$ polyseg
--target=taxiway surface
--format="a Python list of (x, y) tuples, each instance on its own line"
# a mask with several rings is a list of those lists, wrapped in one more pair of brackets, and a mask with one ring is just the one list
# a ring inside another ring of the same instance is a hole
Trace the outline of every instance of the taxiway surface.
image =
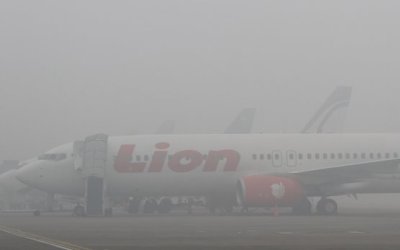
[[(182, 211), (175, 212), (171, 215), (136, 215), (132, 216), (122, 213), (109, 218), (101, 217), (74, 217), (67, 213), (62, 214), (45, 214), (39, 217), (35, 217), (30, 214), (0, 214), (0, 249), (80, 249), (106, 249), (110, 250), (135, 249), (312, 249), (400, 249), (400, 195), (372, 196), (355, 201), (347, 198), (337, 198), (341, 207), (339, 215), (330, 217), (318, 216), (298, 216), (282, 215), (274, 218), (269, 212), (257, 211), (247, 216), (209, 216), (204, 209), (196, 211), (194, 215), (188, 216)], [(42, 240), (56, 246), (60, 242), (65, 248), (54, 247), (39, 242)], [(25, 233), (34, 235), (34, 239), (39, 241), (33, 241), (24, 238)], [(2, 230), (10, 230), (7, 234)]]
[[(315, 216), (305, 217), (283, 215), (279, 217), (267, 215), (233, 216), (211, 216), (203, 215), (187, 216), (182, 214), (146, 216), (135, 216), (117, 215), (111, 218), (96, 217), (84, 218), (73, 217), (68, 214), (49, 214), (38, 217), (27, 214), (0, 214), (0, 225), (5, 228), (15, 229), (63, 242), (68, 242), (77, 246), (92, 249), (235, 249), (299, 249), (400, 249), (400, 213), (379, 214), (371, 213), (356, 215), (351, 211), (338, 216), (329, 217)], [(5, 233), (1, 233), (0, 249), (59, 249), (33, 242)], [(33, 247), (25, 248), (29, 243)]]

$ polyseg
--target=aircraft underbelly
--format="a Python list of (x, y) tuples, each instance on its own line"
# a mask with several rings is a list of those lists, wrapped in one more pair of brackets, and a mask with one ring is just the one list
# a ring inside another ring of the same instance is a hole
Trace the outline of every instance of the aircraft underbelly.
[(159, 196), (170, 195), (204, 195), (216, 192), (235, 192), (236, 183), (239, 177), (235, 174), (217, 173), (197, 173), (199, 174), (177, 173), (166, 174), (160, 173), (140, 173), (138, 174), (131, 173), (127, 174), (115, 174), (108, 180), (107, 187), (109, 191), (113, 194), (136, 195), (134, 194)]

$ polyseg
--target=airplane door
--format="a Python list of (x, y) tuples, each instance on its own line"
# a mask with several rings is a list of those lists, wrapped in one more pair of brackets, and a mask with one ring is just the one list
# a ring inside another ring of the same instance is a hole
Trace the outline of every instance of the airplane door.
[(290, 150), (288, 151), (287, 152), (287, 166), (290, 167), (296, 167), (297, 165), (297, 155), (295, 151), (291, 150)]
[[(81, 173), (84, 178), (86, 183), (85, 188), (86, 212), (87, 215), (99, 215), (103, 214), (105, 201), (105, 172), (107, 161), (108, 136), (103, 134), (97, 134), (92, 136), (87, 137), (83, 143), (77, 142), (75, 146), (77, 149), (81, 148), (80, 153), (76, 155), (75, 163), (78, 170), (81, 169)], [(82, 168), (79, 168), (80, 164)]]
[(273, 166), (276, 167), (281, 167), (282, 165), (282, 155), (281, 151), (277, 151), (277, 150), (272, 152), (272, 158)]

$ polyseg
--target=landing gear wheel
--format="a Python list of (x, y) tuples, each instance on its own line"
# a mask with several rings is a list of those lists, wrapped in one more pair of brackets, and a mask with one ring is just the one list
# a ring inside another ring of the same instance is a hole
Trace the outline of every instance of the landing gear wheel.
[(73, 212), (75, 216), (81, 217), (85, 216), (85, 209), (82, 205), (78, 205), (74, 208)]
[(206, 205), (209, 211), (210, 216), (211, 215), (215, 215), (217, 210), (217, 203), (215, 199), (208, 199)]
[(225, 205), (224, 210), (227, 215), (229, 215), (233, 214), (233, 212), (234, 206), (229, 204), (230, 205)]
[(330, 199), (322, 198), (318, 203), (316, 209), (317, 209), (317, 213), (321, 215), (336, 215), (338, 211), (338, 206), (336, 202), (334, 200)]
[(311, 215), (312, 211), (312, 205), (310, 201), (306, 198), (305, 198), (294, 206), (293, 206), (292, 210), (293, 214), (298, 215)]
[(142, 200), (141, 198), (136, 198), (130, 197), (129, 199), (128, 208), (127, 210), (129, 214), (137, 214), (139, 211), (140, 204)]
[(105, 209), (104, 213), (105, 217), (112, 217), (113, 211), (113, 209), (112, 208), (109, 208)]
[(147, 199), (145, 202), (143, 210), (143, 213), (148, 214), (154, 214), (157, 210), (157, 205), (158, 207), (156, 200), (154, 199)]
[(163, 198), (159, 203), (157, 208), (159, 213), (161, 214), (165, 214), (169, 213), (172, 209), (173, 204), (172, 203), (171, 199), (167, 198)]

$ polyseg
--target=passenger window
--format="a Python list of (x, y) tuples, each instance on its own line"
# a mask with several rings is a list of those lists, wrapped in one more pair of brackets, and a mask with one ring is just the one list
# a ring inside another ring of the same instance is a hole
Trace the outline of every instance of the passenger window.
[(297, 155), (295, 151), (290, 150), (288, 151), (287, 152), (287, 158), (288, 158), (287, 162), (287, 166), (290, 167), (296, 167), (297, 163), (296, 155), (297, 157)]
[(346, 159), (350, 159), (350, 153), (346, 153), (345, 155)]
[(137, 155), (136, 157), (136, 161), (140, 162), (141, 160), (141, 159), (140, 155)]
[(377, 158), (380, 159), (381, 159), (381, 153), (377, 153)]
[(271, 154), (267, 154), (267, 159), (270, 160), (272, 159)]
[(149, 159), (148, 155), (144, 155), (144, 161), (148, 161)]
[(393, 153), (393, 157), (396, 158), (398, 158), (398, 153), (394, 152), (396, 153)]
[(358, 154), (356, 153), (353, 154), (353, 159), (357, 159), (358, 158)]
[(364, 153), (361, 154), (361, 159), (366, 159), (366, 154)]
[(337, 156), (333, 153), (331, 153), (331, 159), (335, 159), (336, 157)]
[(262, 154), (260, 154), (260, 160), (264, 160), (264, 155)]
[(341, 153), (338, 154), (338, 159), (343, 159), (343, 154)]
[(310, 160), (312, 159), (312, 154), (308, 153), (307, 155), (307, 159)]
[(303, 154), (299, 153), (301, 154), (298, 154), (298, 159), (301, 160), (303, 159)]
[(253, 154), (253, 160), (257, 160), (257, 155), (255, 154)]
[(328, 154), (326, 153), (323, 154), (323, 159), (326, 160), (328, 159)]
[(320, 154), (316, 153), (315, 155), (315, 159), (319, 160), (320, 158)]
[(389, 159), (390, 158), (390, 154), (388, 153), (386, 153), (385, 156), (386, 159)]
[(374, 154), (372, 153), (370, 153), (370, 159), (374, 159)]

